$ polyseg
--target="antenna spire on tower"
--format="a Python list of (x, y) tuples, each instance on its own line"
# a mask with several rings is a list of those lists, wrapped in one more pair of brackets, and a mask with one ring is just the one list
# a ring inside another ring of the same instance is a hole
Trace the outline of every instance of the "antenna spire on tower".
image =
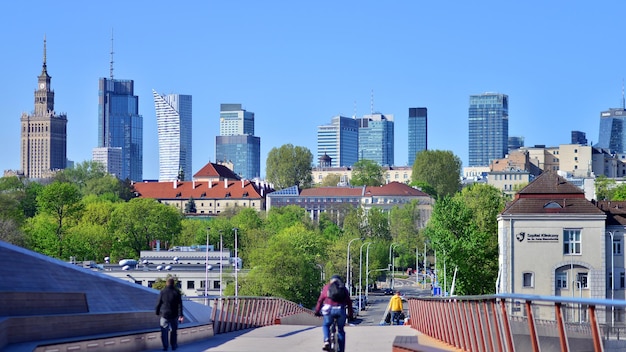
[(374, 114), (374, 97), (373, 88), (371, 91), (371, 110), (370, 114)]
[(110, 78), (112, 81), (114, 76), (113, 73), (113, 69), (114, 71), (113, 64), (114, 63), (113, 56), (114, 53), (113, 48), (113, 44), (114, 40), (113, 35), (113, 28), (111, 31), (111, 49), (110, 56), (111, 54), (110, 65)]
[(625, 110), (626, 110), (626, 105), (624, 89), (624, 77), (622, 80), (622, 109)]
[(622, 77), (622, 109), (625, 110), (626, 110), (626, 100), (624, 100), (624, 80)]
[(43, 70), (45, 73), (47, 65), (46, 52), (46, 36), (44, 33), (43, 50)]

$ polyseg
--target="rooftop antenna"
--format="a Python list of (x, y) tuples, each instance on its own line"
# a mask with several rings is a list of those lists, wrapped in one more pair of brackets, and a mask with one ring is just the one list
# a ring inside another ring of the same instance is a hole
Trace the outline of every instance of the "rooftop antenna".
[(354, 100), (353, 107), (353, 119), (356, 119), (357, 113), (356, 100)]
[(46, 62), (47, 61), (46, 56), (46, 36), (44, 33), (43, 52), (43, 67), (45, 72), (45, 70), (47, 65)]
[(371, 113), (373, 116), (374, 112), (374, 97), (373, 88), (371, 91)]
[(622, 109), (625, 110), (626, 110), (626, 105), (624, 89), (624, 77), (622, 80)]
[(113, 57), (114, 52), (113, 49), (113, 44), (114, 40), (113, 35), (113, 28), (111, 31), (111, 49), (110, 56), (111, 54), (110, 65), (110, 78), (112, 81), (114, 76), (113, 73), (114, 70), (113, 65), (114, 62)]
[(626, 110), (626, 101), (624, 99), (624, 80), (622, 77), (622, 110)]

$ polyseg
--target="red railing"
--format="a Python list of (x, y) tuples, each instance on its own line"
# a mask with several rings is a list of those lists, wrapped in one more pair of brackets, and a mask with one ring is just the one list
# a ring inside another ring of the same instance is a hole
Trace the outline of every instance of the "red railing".
[(408, 302), (411, 327), (423, 333), (464, 351), (480, 352), (485, 351), (531, 351), (538, 352), (542, 350), (577, 351), (623, 351), (623, 341), (619, 341), (619, 326), (609, 325), (614, 320), (611, 316), (616, 308), (622, 311), (626, 308), (626, 302), (601, 299), (577, 299), (566, 297), (556, 297), (503, 294), (482, 296), (410, 298)]
[(276, 324), (281, 318), (302, 313), (314, 315), (313, 311), (305, 308), (293, 302), (281, 298), (267, 297), (223, 297), (214, 299), (211, 319), (214, 325), (214, 334), (220, 334), (245, 329)]

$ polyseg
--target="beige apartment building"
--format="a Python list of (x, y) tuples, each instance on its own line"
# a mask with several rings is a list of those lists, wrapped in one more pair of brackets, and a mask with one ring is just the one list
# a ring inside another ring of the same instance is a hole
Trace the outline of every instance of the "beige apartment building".
[[(339, 176), (342, 183), (348, 184), (352, 176), (352, 167), (317, 167), (312, 169), (313, 184), (321, 184), (324, 178), (329, 175), (334, 174)], [(383, 177), (386, 183), (393, 182), (408, 183), (411, 181), (412, 171), (412, 166), (393, 166), (391, 167), (383, 167)]]
[[(498, 292), (507, 293), (584, 298), (606, 298), (617, 291), (609, 289), (610, 275), (612, 271), (623, 273), (623, 257), (618, 258), (618, 264), (606, 266), (616, 257), (611, 254), (611, 245), (607, 246), (607, 213), (586, 199), (581, 189), (569, 183), (555, 172), (546, 171), (518, 193), (515, 198), (498, 216), (498, 230), (500, 279), (498, 283)], [(565, 310), (566, 320), (572, 322), (587, 321), (586, 310), (571, 307)], [(538, 310), (537, 314), (546, 319), (553, 319), (554, 310)], [(615, 239), (619, 240), (618, 246), (621, 250), (624, 229), (623, 225)], [(615, 297), (624, 297), (623, 286)], [(601, 313), (600, 319), (604, 322), (605, 316)], [(618, 319), (623, 320), (623, 316), (620, 312)], [(524, 314), (522, 309), (518, 314)]]

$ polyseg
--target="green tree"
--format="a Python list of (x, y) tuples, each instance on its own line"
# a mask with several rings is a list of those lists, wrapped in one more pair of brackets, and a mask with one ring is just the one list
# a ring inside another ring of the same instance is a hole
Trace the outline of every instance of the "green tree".
[(104, 165), (99, 162), (89, 160), (77, 164), (72, 168), (67, 168), (62, 170), (55, 175), (54, 180), (58, 182), (62, 182), (71, 183), (78, 187), (82, 192), (89, 180), (101, 178), (106, 175), (106, 171)]
[(159, 240), (166, 249), (171, 244), (173, 236), (181, 231), (181, 215), (176, 208), (162, 204), (153, 199), (135, 198), (126, 203), (117, 204), (115, 209), (112, 214), (109, 229), (115, 235), (114, 250), (113, 256), (118, 257), (137, 258), (142, 250), (147, 250), (151, 249), (154, 241)]
[(596, 195), (597, 200), (612, 200), (613, 196), (614, 190), (616, 183), (614, 179), (606, 177), (605, 175), (597, 176), (595, 181)]
[(77, 217), (82, 209), (81, 197), (80, 192), (74, 184), (63, 182), (54, 182), (44, 187), (37, 198), (37, 202), (40, 212), (46, 213), (54, 219), (55, 223), (55, 233), (56, 239), (59, 243), (57, 257), (60, 259), (65, 259), (63, 250), (65, 234), (69, 225), (68, 223), (73, 217)]
[(626, 185), (622, 184), (611, 190), (613, 194), (611, 200), (616, 201), (622, 201), (626, 200)]
[(341, 178), (340, 174), (330, 173), (323, 178), (321, 184), (320, 182), (319, 187), (336, 187), (340, 182)]
[(282, 297), (289, 300), (300, 303), (307, 307), (312, 307), (316, 301), (322, 284), (318, 265), (324, 252), (326, 242), (317, 237), (315, 233), (301, 224), (296, 224), (283, 230), (270, 238), (266, 247), (257, 249), (251, 257), (251, 264), (252, 268), (241, 287), (241, 294), (246, 295), (271, 296)]
[(350, 183), (355, 186), (379, 186), (384, 183), (382, 167), (372, 160), (362, 159), (353, 164), (353, 168), (352, 175)]
[(282, 189), (293, 186), (301, 188), (310, 188), (312, 184), (312, 164), (313, 156), (308, 148), (287, 144), (277, 148), (272, 148), (268, 154), (266, 165), (267, 180), (274, 184), (275, 189)]
[(191, 196), (189, 200), (186, 204), (185, 207), (185, 213), (188, 214), (195, 214), (197, 211), (195, 200)]
[(434, 150), (426, 150), (417, 153), (415, 161), (412, 168), (412, 185), (417, 185), (421, 182), (432, 186), (435, 190), (438, 197), (452, 196), (460, 190), (461, 159), (450, 151)]
[(14, 219), (8, 219), (0, 218), (0, 240), (19, 246), (23, 247), (27, 247), (27, 240), (25, 236), (18, 226)]

